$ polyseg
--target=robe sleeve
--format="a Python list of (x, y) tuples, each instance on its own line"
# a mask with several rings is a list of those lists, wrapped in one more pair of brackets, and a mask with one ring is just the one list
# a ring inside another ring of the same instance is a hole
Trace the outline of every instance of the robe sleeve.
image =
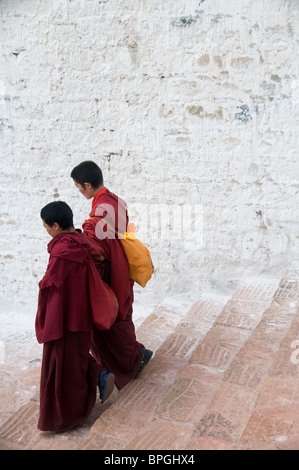
[(55, 340), (61, 338), (63, 335), (63, 295), (62, 288), (58, 288), (53, 284), (50, 286), (40, 289), (38, 301), (38, 308), (35, 323), (36, 336), (39, 343), (43, 343)]
[(55, 257), (50, 259), (47, 272), (39, 284), (39, 291), (38, 306), (35, 323), (36, 336), (39, 343), (43, 343), (55, 340), (61, 338), (64, 334), (64, 330), (75, 331), (91, 331), (92, 327), (92, 323), (88, 292), (88, 267), (86, 263), (81, 264)]

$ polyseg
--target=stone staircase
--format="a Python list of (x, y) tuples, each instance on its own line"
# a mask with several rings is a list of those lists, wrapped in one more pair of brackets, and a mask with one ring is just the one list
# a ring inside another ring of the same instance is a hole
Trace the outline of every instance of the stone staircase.
[[(36, 429), (39, 405), (37, 393), (6, 420), (0, 430), (1, 449), (130, 450), (299, 450), (299, 272), (293, 272), (280, 279), (250, 279), (243, 281), (230, 297), (209, 292), (202, 295), (193, 304), (165, 301), (155, 309), (137, 330), (138, 340), (154, 350), (155, 354), (138, 379), (134, 380), (121, 391), (115, 390), (104, 406), (97, 403), (90, 418), (81, 426), (71, 431), (59, 434), (43, 433)], [(36, 383), (39, 365), (31, 370), (31, 380)]]

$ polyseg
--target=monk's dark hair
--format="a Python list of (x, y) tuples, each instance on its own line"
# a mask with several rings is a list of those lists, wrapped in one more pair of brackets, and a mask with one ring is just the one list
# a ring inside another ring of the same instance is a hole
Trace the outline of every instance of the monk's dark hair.
[(48, 204), (41, 209), (40, 215), (42, 220), (48, 225), (52, 227), (55, 222), (58, 223), (60, 227), (64, 230), (66, 230), (73, 227), (73, 213), (71, 209), (65, 202), (61, 201), (55, 201)]
[(73, 169), (71, 173), (71, 176), (75, 182), (79, 183), (80, 185), (84, 187), (84, 183), (90, 183), (94, 189), (98, 188), (101, 185), (103, 185), (103, 178), (102, 171), (96, 163), (92, 161), (83, 161)]

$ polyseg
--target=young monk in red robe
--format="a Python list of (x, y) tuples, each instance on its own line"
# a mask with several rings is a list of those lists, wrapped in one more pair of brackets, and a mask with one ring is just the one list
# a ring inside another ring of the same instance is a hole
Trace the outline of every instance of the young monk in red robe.
[(38, 424), (39, 430), (59, 432), (67, 430), (83, 422), (90, 415), (96, 400), (97, 384), (100, 390), (100, 398), (103, 403), (113, 391), (114, 383), (114, 375), (104, 370), (101, 364), (97, 362), (90, 353), (91, 341), (91, 334), (93, 327), (93, 312), (100, 314), (100, 327), (109, 328), (116, 318), (117, 306), (114, 312), (109, 311), (100, 303), (104, 284), (95, 267), (83, 234), (77, 232), (73, 226), (73, 214), (68, 205), (60, 200), (46, 205), (41, 211), (41, 216), (45, 228), (53, 239), (48, 245), (49, 263), (45, 274), (39, 285), (38, 309), (35, 324), (37, 341), (44, 344), (43, 349), (40, 389), (40, 414)]
[(132, 319), (134, 297), (133, 292), (133, 282), (129, 277), (128, 261), (120, 239), (117, 235), (127, 230), (128, 218), (126, 203), (110, 191), (104, 186), (102, 172), (98, 165), (91, 161), (86, 161), (81, 163), (72, 170), (71, 176), (82, 195), (88, 199), (92, 199), (92, 206), (89, 219), (83, 223), (83, 230), (93, 247), (93, 258), (101, 256), (102, 261), (96, 261), (97, 268), (102, 278), (111, 288), (117, 297), (119, 305), (119, 312), (118, 317), (113, 325), (109, 330), (101, 331), (94, 329), (93, 334), (92, 355), (108, 370), (114, 373), (116, 387), (120, 390), (138, 375), (151, 358), (153, 353), (136, 340), (135, 329)]

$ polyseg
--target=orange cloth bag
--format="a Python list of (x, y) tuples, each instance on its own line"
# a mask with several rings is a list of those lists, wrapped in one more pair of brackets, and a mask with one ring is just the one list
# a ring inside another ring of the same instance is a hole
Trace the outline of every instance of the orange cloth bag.
[(129, 268), (129, 273), (130, 279), (144, 287), (151, 278), (154, 271), (154, 268), (149, 250), (141, 241), (137, 239), (134, 232), (126, 232), (123, 234), (119, 234), (119, 239), (120, 237), (122, 243), (128, 260)]

